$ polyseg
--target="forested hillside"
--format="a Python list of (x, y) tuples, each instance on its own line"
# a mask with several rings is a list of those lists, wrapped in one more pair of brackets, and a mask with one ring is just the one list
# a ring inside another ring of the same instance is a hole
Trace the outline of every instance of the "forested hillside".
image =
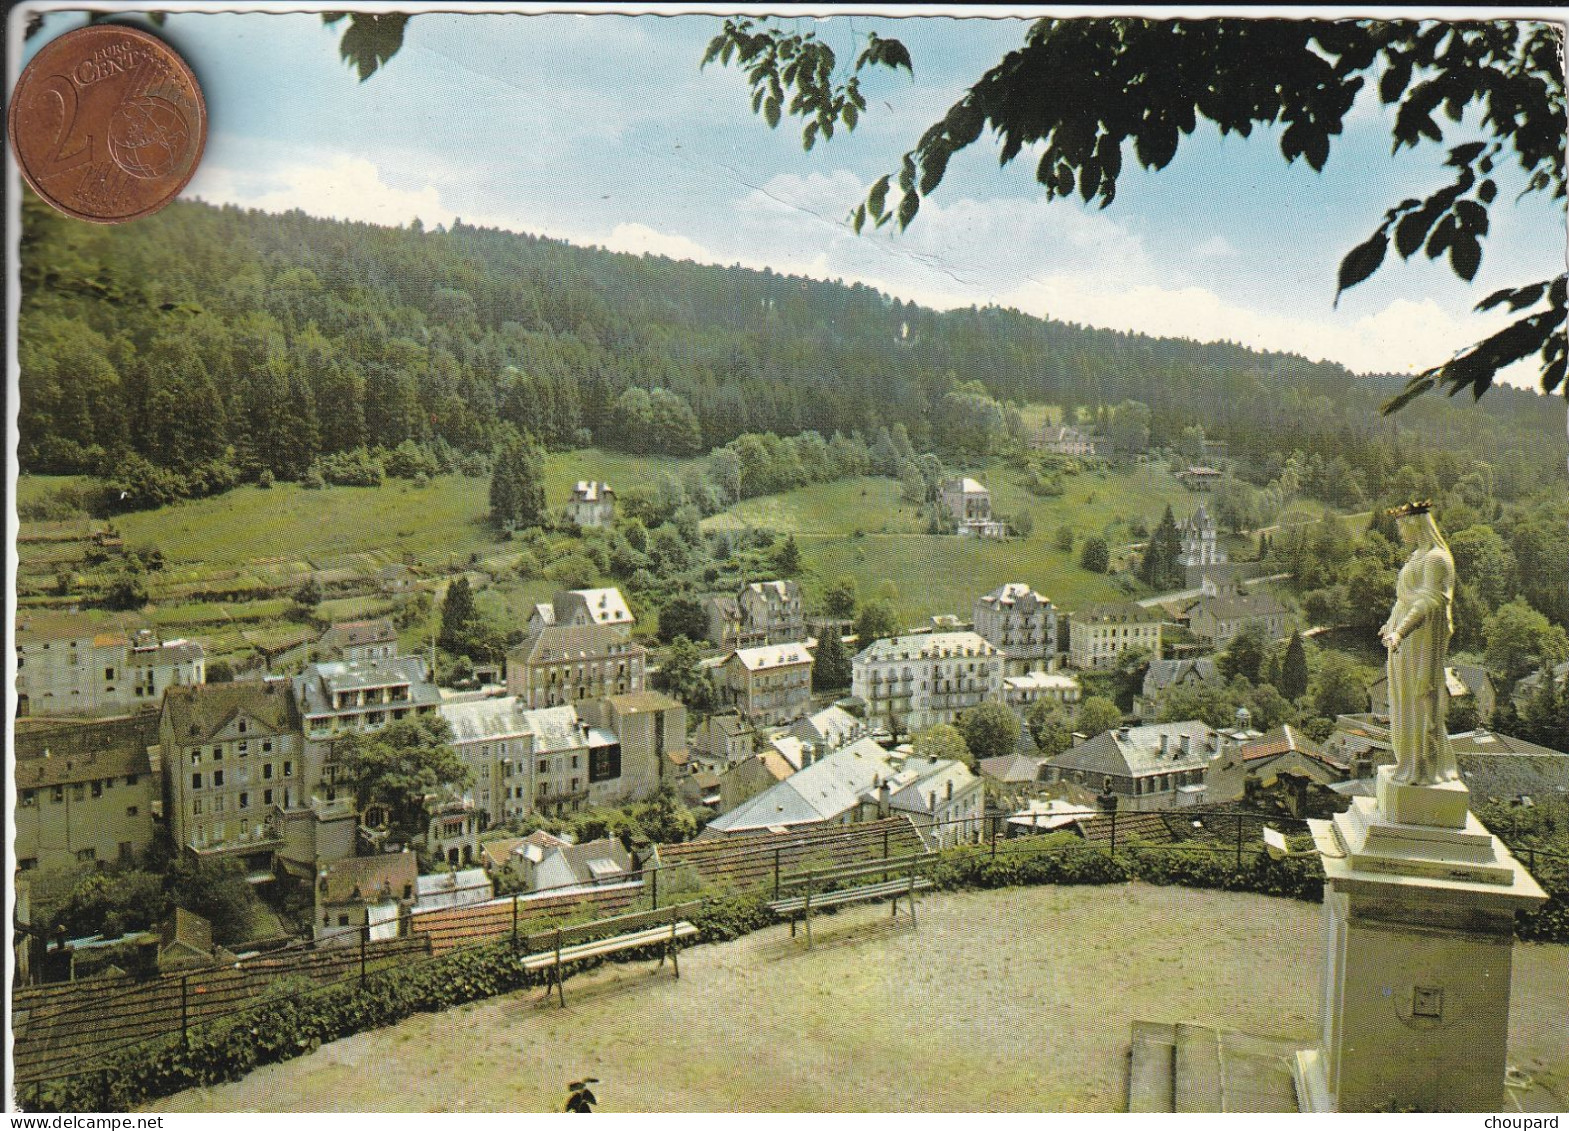
[(23, 208), (20, 461), (25, 472), (94, 473), (133, 485), (127, 506), (211, 493), (264, 474), (298, 480), (325, 455), (415, 445), (448, 468), (466, 455), (483, 460), (516, 428), (555, 448), (584, 444), (691, 456), (748, 433), (864, 432), (903, 422), (916, 450), (966, 457), (975, 453), (976, 429), (1011, 401), (1098, 407), (1133, 399), (1150, 406), (1149, 443), (1176, 445), (1190, 424), (1227, 443), (1241, 473), (1264, 483), (1293, 449), (1311, 458), (1327, 488), (1355, 481), (1358, 495), (1379, 498), (1405, 463), (1446, 482), (1488, 461), (1502, 499), (1563, 477), (1561, 401), (1501, 387), (1476, 407), (1429, 398), (1386, 420), (1375, 409), (1402, 381), (1369, 379), (1289, 356), (1064, 325), (997, 308), (938, 313), (853, 285), (625, 255), (455, 223), (450, 230), (394, 229), (182, 202), (135, 224), (104, 228), (63, 220), (29, 197)]

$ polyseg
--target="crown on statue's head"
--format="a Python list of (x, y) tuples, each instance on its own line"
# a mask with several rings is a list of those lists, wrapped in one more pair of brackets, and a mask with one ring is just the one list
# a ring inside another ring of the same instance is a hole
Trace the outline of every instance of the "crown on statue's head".
[(1430, 498), (1425, 500), (1414, 500), (1390, 509), (1386, 513), (1391, 516), (1397, 518), (1430, 513), (1433, 507), (1433, 502)]

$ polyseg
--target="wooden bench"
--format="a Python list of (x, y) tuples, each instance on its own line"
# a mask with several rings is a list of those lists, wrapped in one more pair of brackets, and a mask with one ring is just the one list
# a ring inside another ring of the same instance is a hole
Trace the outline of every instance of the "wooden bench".
[(527, 953), (521, 962), (526, 971), (549, 971), (551, 979), (546, 988), (547, 999), (553, 984), (561, 1007), (565, 1007), (562, 968), (568, 964), (656, 945), (661, 948), (659, 967), (670, 958), (676, 978), (680, 976), (678, 943), (698, 935), (699, 929), (681, 916), (697, 905), (688, 903), (648, 912), (632, 913), (528, 935), (522, 942)]
[(936, 860), (933, 854), (911, 854), (903, 856), (810, 870), (785, 877), (778, 884), (775, 899), (767, 905), (776, 915), (789, 918), (792, 938), (796, 933), (798, 921), (804, 921), (807, 946), (812, 946), (811, 919), (813, 910), (865, 901), (891, 899), (891, 914), (896, 916), (900, 898), (907, 900), (912, 923), (916, 923), (915, 892), (933, 887), (931, 879), (921, 875)]

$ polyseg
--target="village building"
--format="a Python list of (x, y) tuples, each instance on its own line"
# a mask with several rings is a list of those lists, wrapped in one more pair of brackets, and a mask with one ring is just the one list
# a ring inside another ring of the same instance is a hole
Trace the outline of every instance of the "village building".
[(594, 626), (614, 630), (624, 639), (629, 639), (635, 620), (624, 597), (616, 587), (556, 592), (551, 602), (536, 605), (527, 626), (527, 632), (531, 636), (548, 627), (560, 628)]
[(1274, 809), (1299, 818), (1323, 816), (1341, 807), (1331, 786), (1348, 778), (1352, 765), (1330, 754), (1291, 725), (1283, 725), (1255, 739), (1239, 744), (1223, 744), (1220, 754), (1211, 762), (1206, 778), (1206, 801), (1212, 803), (1244, 802), (1253, 809)]
[[(1496, 690), (1486, 669), (1482, 665), (1458, 663), (1445, 667), (1446, 690), (1450, 705), (1469, 702), (1476, 710), (1475, 718), (1484, 725), (1491, 720), (1497, 704)], [(1375, 715), (1387, 715), (1389, 711), (1388, 676), (1386, 670), (1369, 687), (1370, 708)]]
[(1180, 542), (1178, 561), (1180, 565), (1187, 568), (1208, 566), (1227, 563), (1228, 556), (1218, 543), (1218, 530), (1205, 505), (1201, 503), (1192, 516), (1177, 523)]
[(939, 489), (939, 499), (944, 512), (953, 520), (958, 535), (991, 538), (1006, 538), (1009, 532), (1006, 524), (992, 517), (990, 491), (982, 484), (971, 477), (960, 477), (943, 482)]
[(1153, 659), (1146, 671), (1139, 694), (1134, 697), (1134, 713), (1141, 721), (1154, 722), (1166, 695), (1175, 690), (1223, 687), (1225, 683), (1214, 657), (1201, 657), (1171, 660)]
[(961, 712), (1002, 694), (1003, 658), (998, 649), (973, 631), (909, 635), (875, 641), (852, 660), (852, 694), (867, 705), (867, 719), (875, 725), (884, 723), (908, 733), (939, 723), (952, 723)]
[(1251, 593), (1226, 596), (1202, 597), (1188, 609), (1188, 627), (1203, 646), (1213, 649), (1224, 648), (1245, 626), (1260, 625), (1271, 641), (1286, 636), (1292, 615), (1281, 602), (1268, 592), (1256, 591)]
[(607, 527), (613, 524), (615, 510), (616, 494), (607, 482), (578, 480), (574, 485), (572, 494), (566, 505), (566, 514), (569, 521), (581, 528)]
[(1206, 801), (1205, 781), (1210, 762), (1227, 739), (1199, 721), (1117, 728), (1092, 737), (1046, 762), (1053, 781), (1069, 782), (1089, 790), (1101, 790), (1109, 783), (1110, 792), (1118, 798), (1120, 809), (1136, 811), (1188, 807)]
[(416, 880), (416, 899), (413, 911), (419, 913), (482, 904), (494, 898), (494, 882), (483, 868), (475, 868), (419, 875)]
[(641, 881), (641, 877), (626, 846), (617, 838), (603, 838), (578, 844), (540, 831), (517, 843), (512, 851), (510, 869), (518, 878), (523, 889), (530, 892), (565, 891)]
[(594, 805), (610, 805), (647, 796), (658, 787), (674, 755), (688, 751), (687, 709), (680, 701), (660, 692), (642, 691), (609, 696), (579, 704), (579, 715), (592, 726), (604, 729), (615, 735), (621, 754), (620, 774), (591, 778), (591, 798)]
[(235, 957), (233, 953), (214, 943), (210, 921), (182, 907), (177, 906), (156, 925), (156, 964), (160, 973), (187, 968), (204, 967), (222, 963), (234, 963)]
[(368, 941), (399, 937), (401, 917), (412, 910), (416, 899), (418, 868), (415, 853), (405, 848), (400, 852), (348, 858), (332, 862), (321, 869), (315, 884), (314, 934), (318, 943), (331, 942), (340, 945), (358, 944), (363, 936)]
[(159, 727), (159, 750), (168, 797), (170, 828), (176, 846), (197, 853), (239, 856), (252, 874), (271, 872), (274, 853), (284, 846), (283, 813), (309, 805), (313, 780), (303, 748), (301, 716), (286, 686), (278, 681), (246, 681), (171, 689), (165, 697)]
[(1036, 450), (1058, 455), (1077, 457), (1097, 457), (1109, 455), (1109, 445), (1105, 439), (1085, 430), (1069, 425), (1055, 425), (1047, 424), (1036, 431), (1032, 438), (1032, 447)]
[(595, 698), (639, 692), (644, 689), (647, 649), (629, 640), (619, 628), (596, 624), (546, 625), (508, 652), (506, 663), (506, 690), (533, 709), (576, 703)]
[(706, 717), (691, 731), (688, 741), (690, 760), (700, 761), (719, 772), (734, 766), (752, 756), (756, 733), (749, 721), (736, 711), (721, 711)]
[(699, 839), (754, 835), (785, 828), (795, 830), (845, 825), (878, 819), (896, 813), (906, 815), (931, 838), (928, 843), (956, 843), (979, 835), (984, 810), (983, 785), (967, 767), (956, 761), (905, 756), (888, 751), (868, 737), (821, 758), (710, 821)]
[(1069, 663), (1080, 670), (1107, 668), (1115, 665), (1119, 656), (1130, 649), (1143, 649), (1153, 657), (1161, 655), (1162, 617), (1158, 611), (1146, 609), (1132, 602), (1094, 604), (1071, 615)]
[[(1546, 671), (1541, 667), (1517, 680), (1511, 692), (1511, 700), (1517, 712), (1523, 712), (1537, 695), (1548, 677)], [(1553, 666), (1551, 676), (1557, 691), (1562, 692), (1569, 684), (1569, 661), (1565, 661)], [(1490, 718), (1490, 713), (1479, 717)]]
[(16, 868), (21, 871), (73, 868), (85, 864), (132, 866), (153, 843), (157, 819), (163, 814), (162, 765), (149, 751), (158, 743), (158, 715), (144, 712), (133, 716), (101, 720), (39, 724), (19, 721), (14, 738), (13, 782), (16, 790), (12, 829)]
[(488, 817), (467, 795), (447, 789), (433, 801), (427, 799), (428, 818), (422, 846), (429, 859), (443, 861), (450, 867), (455, 868), (473, 865), (476, 861), (480, 834), (488, 824)]
[(396, 658), (400, 654), (397, 633), (389, 618), (379, 618), (371, 620), (333, 623), (317, 641), (317, 658), (326, 661), (352, 661)]
[(1224, 473), (1212, 467), (1204, 466), (1190, 466), (1172, 475), (1192, 491), (1213, 491), (1224, 477)]
[(998, 649), (1004, 656), (1004, 676), (1022, 675), (1032, 671), (1045, 671), (1052, 667), (1056, 656), (1057, 614), (1052, 602), (1024, 583), (1013, 582), (1004, 584), (977, 599), (973, 617), (974, 631)]
[(717, 668), (717, 682), (722, 699), (749, 720), (758, 725), (784, 724), (802, 716), (810, 708), (812, 656), (802, 643), (735, 649)]
[(379, 569), (374, 575), (377, 586), (382, 593), (392, 595), (408, 593), (416, 588), (419, 580), (419, 574), (407, 564), (393, 563)]
[(722, 650), (801, 642), (809, 638), (799, 584), (792, 579), (748, 583), (733, 597), (726, 595), (711, 595), (705, 601), (708, 640)]
[(778, 750), (770, 747), (740, 762), (717, 776), (720, 790), (719, 810), (723, 813), (734, 809), (744, 802), (791, 776), (800, 768)]
[(829, 753), (866, 736), (870, 732), (866, 722), (837, 706), (832, 706), (796, 720), (787, 728), (787, 733), (821, 754)]
[(1066, 705), (1077, 704), (1082, 696), (1082, 688), (1078, 679), (1069, 673), (1063, 672), (1033, 671), (1022, 675), (1008, 676), (1003, 679), (1002, 701), (1022, 716), (1035, 702), (1046, 701)]
[(205, 683), (205, 652), (199, 643), (185, 639), (161, 640), (148, 628), (127, 629), (118, 623), (74, 614), (31, 614), (17, 617), (15, 641), (17, 716), (61, 717), (118, 715), (157, 707), (166, 688)]
[(441, 701), (440, 691), (428, 679), (424, 661), (418, 656), (312, 663), (291, 680), (292, 697), (304, 730), (305, 780), (329, 802), (339, 795), (338, 771), (332, 756), (334, 742), (349, 734), (371, 732), (396, 721), (434, 713)]
[(1007, 809), (1018, 809), (1032, 799), (1047, 796), (1051, 789), (1042, 771), (1045, 764), (1045, 758), (1016, 753), (979, 760), (976, 767), (996, 807)]

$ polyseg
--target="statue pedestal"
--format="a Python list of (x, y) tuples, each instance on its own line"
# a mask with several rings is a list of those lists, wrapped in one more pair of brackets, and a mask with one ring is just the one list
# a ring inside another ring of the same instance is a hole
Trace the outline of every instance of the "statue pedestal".
[[(1378, 790), (1402, 816), (1425, 814), (1442, 824), (1393, 821), (1371, 798), (1356, 798), (1351, 809), (1328, 821), (1309, 821), (1326, 873), (1327, 952), (1321, 1048), (1298, 1053), (1296, 1071), (1299, 1106), (1305, 1111), (1500, 1111), (1504, 1103), (1514, 912), (1543, 903), (1547, 895), (1502, 844), (1465, 807), (1464, 785), (1400, 786), (1386, 781), (1387, 767)], [(1455, 824), (1456, 793), (1464, 820)]]

